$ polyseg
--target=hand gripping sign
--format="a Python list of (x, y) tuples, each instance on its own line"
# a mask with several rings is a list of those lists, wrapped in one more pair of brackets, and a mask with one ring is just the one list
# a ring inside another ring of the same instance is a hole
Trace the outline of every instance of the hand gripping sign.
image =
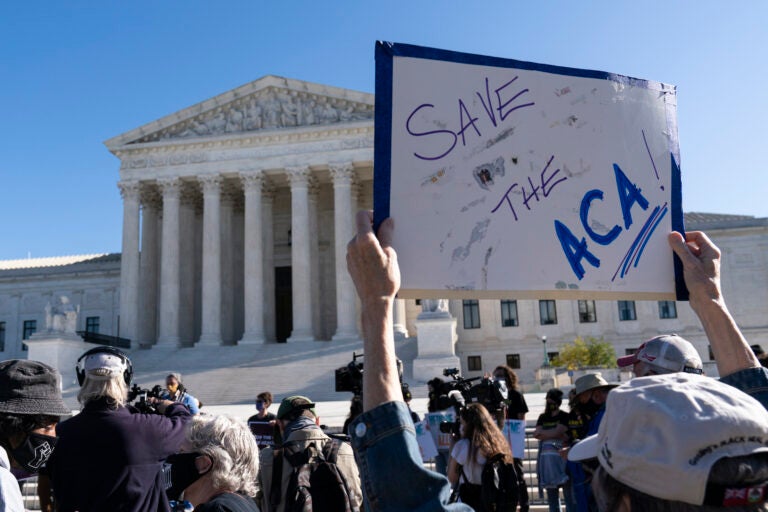
[(403, 276), (400, 297), (513, 298), (675, 299), (686, 297), (681, 272), (677, 272), (665, 235), (672, 230), (683, 231), (675, 87), (604, 72), (560, 67), (413, 46), (378, 42), (376, 49), (376, 112), (374, 210), (376, 223), (391, 215), (396, 222), (394, 244)]

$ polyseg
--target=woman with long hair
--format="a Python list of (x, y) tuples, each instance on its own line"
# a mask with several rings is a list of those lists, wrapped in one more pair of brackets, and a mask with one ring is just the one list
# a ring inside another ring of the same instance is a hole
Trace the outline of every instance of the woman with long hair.
[(508, 442), (485, 407), (477, 403), (472, 403), (461, 411), (459, 420), (460, 424), (460, 438), (453, 446), (448, 468), (448, 478), (453, 485), (459, 484), (459, 496), (462, 502), (470, 506), (478, 512), (484, 511), (481, 498), (481, 488), (483, 468), (487, 460), (501, 454), (501, 461), (507, 464), (514, 463)]

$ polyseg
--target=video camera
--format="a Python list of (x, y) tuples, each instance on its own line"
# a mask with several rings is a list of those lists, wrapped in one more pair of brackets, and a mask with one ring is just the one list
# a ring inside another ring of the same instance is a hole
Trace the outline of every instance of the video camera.
[[(505, 385), (483, 377), (477, 377), (466, 379), (461, 377), (459, 369), (455, 368), (443, 369), (443, 376), (452, 377), (452, 381), (442, 383), (439, 389), (434, 390), (436, 395), (435, 402), (437, 410), (443, 410), (454, 407), (457, 417), (468, 403), (480, 403), (493, 415), (500, 410), (503, 402), (509, 396)], [(440, 432), (459, 435), (459, 421), (451, 422), (440, 422)], [(478, 384), (471, 384), (479, 380)]]
[(133, 384), (128, 394), (128, 402), (135, 402), (132, 404), (140, 413), (158, 413), (158, 412), (154, 405), (147, 400), (149, 398), (159, 398), (162, 392), (162, 388), (160, 385), (156, 385), (151, 389), (143, 389), (137, 384)]
[[(358, 354), (353, 351), (353, 358), (351, 362), (346, 365), (335, 370), (335, 392), (351, 392), (356, 396), (361, 397), (363, 388), (363, 375), (364, 367), (362, 362), (357, 362), (358, 359), (363, 357), (363, 354)], [(399, 378), (404, 395), (409, 392), (407, 384), (402, 382), (403, 366), (401, 359), (396, 360)]]
[(362, 395), (363, 379), (363, 362), (358, 363), (357, 359), (363, 357), (363, 354), (357, 354), (353, 351), (353, 358), (351, 362), (346, 365), (335, 370), (335, 392), (352, 392), (356, 396)]

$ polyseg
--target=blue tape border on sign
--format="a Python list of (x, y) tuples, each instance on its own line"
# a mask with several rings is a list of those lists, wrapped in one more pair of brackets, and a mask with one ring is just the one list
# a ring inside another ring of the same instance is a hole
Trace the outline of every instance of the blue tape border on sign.
[[(664, 83), (630, 77), (613, 73), (528, 62), (511, 59), (473, 54), (407, 44), (377, 41), (375, 47), (375, 111), (374, 162), (374, 231), (390, 214), (391, 157), (392, 122), (393, 62), (395, 57), (407, 57), (428, 59), (470, 64), (538, 71), (570, 76), (608, 80), (632, 86), (674, 93), (675, 87)], [(684, 219), (682, 208), (682, 189), (680, 168), (677, 163), (679, 155), (676, 125), (670, 130), (671, 144), (671, 217), (672, 229), (685, 234)], [(682, 265), (679, 259), (674, 256), (674, 268), (677, 300), (688, 300), (688, 291), (684, 283)]]

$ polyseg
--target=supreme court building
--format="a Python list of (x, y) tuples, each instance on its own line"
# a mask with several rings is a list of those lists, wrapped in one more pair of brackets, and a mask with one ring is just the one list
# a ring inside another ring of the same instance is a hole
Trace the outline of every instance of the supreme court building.
[[(105, 141), (106, 146), (119, 160), (119, 186), (123, 203), (122, 254), (0, 262), (0, 358), (24, 356), (24, 340), (42, 327), (44, 306), (64, 294), (80, 309), (79, 329), (129, 339), (132, 350), (258, 345), (295, 342), (360, 340), (357, 297), (346, 267), (346, 245), (353, 235), (355, 211), (372, 208), (373, 182), (374, 95), (274, 76), (265, 77)], [(396, 300), (394, 329), (407, 370), (415, 373), (413, 358), (452, 355), (467, 376), (476, 376), (506, 362), (518, 370), (523, 383), (530, 380), (545, 358), (578, 336), (603, 337), (613, 344), (619, 357), (658, 333), (676, 332), (693, 342), (706, 362), (710, 360), (707, 337), (687, 303), (670, 301), (448, 300), (446, 311), (428, 311), (414, 300)], [(768, 347), (768, 219), (730, 215), (688, 213), (685, 227), (705, 230), (723, 251), (723, 289), (732, 312), (749, 341)], [(435, 318), (449, 326), (443, 347), (431, 354), (425, 345), (427, 322)]]

